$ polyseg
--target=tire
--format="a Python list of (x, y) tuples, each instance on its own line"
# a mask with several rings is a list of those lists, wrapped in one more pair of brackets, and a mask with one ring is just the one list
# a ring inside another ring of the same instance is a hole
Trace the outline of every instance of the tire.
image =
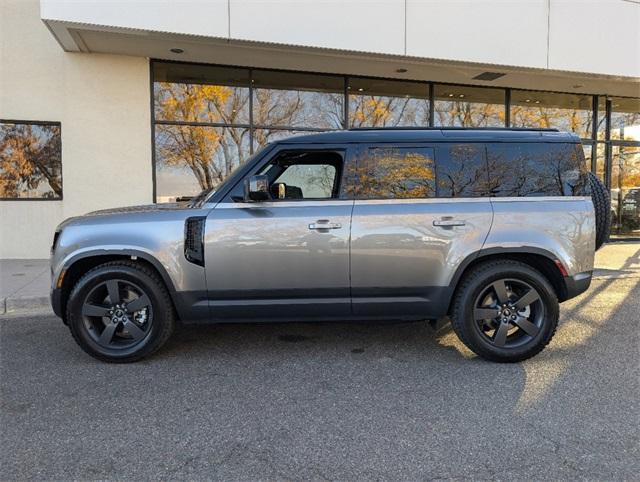
[[(463, 278), (455, 293), (452, 306), (451, 317), (453, 328), (459, 338), (468, 348), (481, 357), (491, 361), (509, 363), (522, 361), (539, 353), (550, 341), (555, 333), (558, 321), (559, 307), (555, 291), (545, 276), (527, 264), (511, 260), (487, 261), (475, 267)], [(523, 304), (531, 299), (528, 305)], [(523, 302), (518, 306), (517, 301)]]
[(175, 316), (173, 306), (168, 292), (162, 281), (154, 271), (140, 264), (128, 261), (116, 261), (103, 264), (88, 271), (73, 287), (67, 303), (67, 317), (69, 328), (76, 342), (88, 354), (102, 361), (121, 363), (137, 361), (154, 353), (164, 345), (171, 335), (175, 326)]
[(609, 238), (612, 217), (611, 212), (611, 205), (609, 193), (602, 181), (593, 173), (588, 172), (592, 200), (595, 212), (596, 228), (596, 242), (595, 249), (598, 250)]

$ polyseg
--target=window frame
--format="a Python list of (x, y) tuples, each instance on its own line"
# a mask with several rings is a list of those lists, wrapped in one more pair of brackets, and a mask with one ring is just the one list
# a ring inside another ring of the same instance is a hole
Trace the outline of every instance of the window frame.
[[(343, 196), (343, 188), (345, 183), (347, 168), (353, 146), (346, 144), (329, 144), (279, 143), (272, 146), (269, 150), (268, 145), (263, 149), (268, 149), (259, 159), (255, 159), (255, 163), (247, 168), (241, 177), (233, 185), (229, 187), (219, 201), (222, 203), (244, 203), (250, 205), (260, 206), (263, 203), (290, 202), (332, 202), (350, 200)], [(342, 159), (341, 165), (336, 174), (338, 178), (337, 197), (325, 198), (290, 199), (272, 199), (265, 201), (255, 202), (239, 201), (240, 193), (244, 193), (244, 182), (252, 176), (258, 174), (276, 159), (280, 155), (284, 152), (301, 152), (334, 152), (339, 154)]]
[[(0, 197), (0, 201), (36, 201), (40, 202), (44, 201), (49, 202), (58, 202), (64, 200), (63, 157), (63, 146), (62, 125), (62, 121), (51, 121), (29, 120), (8, 119), (0, 118), (0, 124), (15, 124), (34, 125), (57, 126), (59, 129), (60, 141), (60, 151), (59, 155), (60, 159), (60, 181), (61, 193), (59, 197), (50, 198), (40, 197), (18, 197), (14, 198), (10, 197)], [(154, 181), (154, 187), (155, 185), (155, 179)]]

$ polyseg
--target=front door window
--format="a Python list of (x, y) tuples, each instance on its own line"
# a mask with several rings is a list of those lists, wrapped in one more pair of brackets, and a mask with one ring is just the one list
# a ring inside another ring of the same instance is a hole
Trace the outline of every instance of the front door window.
[(279, 155), (260, 172), (269, 177), (271, 199), (276, 200), (329, 199), (338, 197), (340, 176), (342, 163), (342, 156), (339, 152), (327, 151), (286, 151)]

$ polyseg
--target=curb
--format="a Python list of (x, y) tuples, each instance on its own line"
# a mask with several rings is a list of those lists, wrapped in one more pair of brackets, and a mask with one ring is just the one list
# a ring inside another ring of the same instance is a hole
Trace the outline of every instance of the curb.
[(0, 301), (0, 314), (5, 315), (23, 314), (36, 312), (40, 313), (44, 312), (53, 313), (51, 306), (49, 296), (25, 296), (23, 297), (5, 298)]

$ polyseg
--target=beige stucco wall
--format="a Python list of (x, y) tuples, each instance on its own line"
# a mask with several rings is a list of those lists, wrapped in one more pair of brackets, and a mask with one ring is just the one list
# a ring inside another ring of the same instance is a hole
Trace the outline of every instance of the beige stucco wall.
[(40, 19), (39, 0), (0, 0), (0, 119), (61, 121), (62, 130), (63, 201), (0, 201), (0, 258), (48, 258), (51, 240), (55, 226), (65, 218), (101, 208), (152, 202), (152, 181), (149, 74), (149, 61), (143, 58), (94, 54), (65, 53)]

